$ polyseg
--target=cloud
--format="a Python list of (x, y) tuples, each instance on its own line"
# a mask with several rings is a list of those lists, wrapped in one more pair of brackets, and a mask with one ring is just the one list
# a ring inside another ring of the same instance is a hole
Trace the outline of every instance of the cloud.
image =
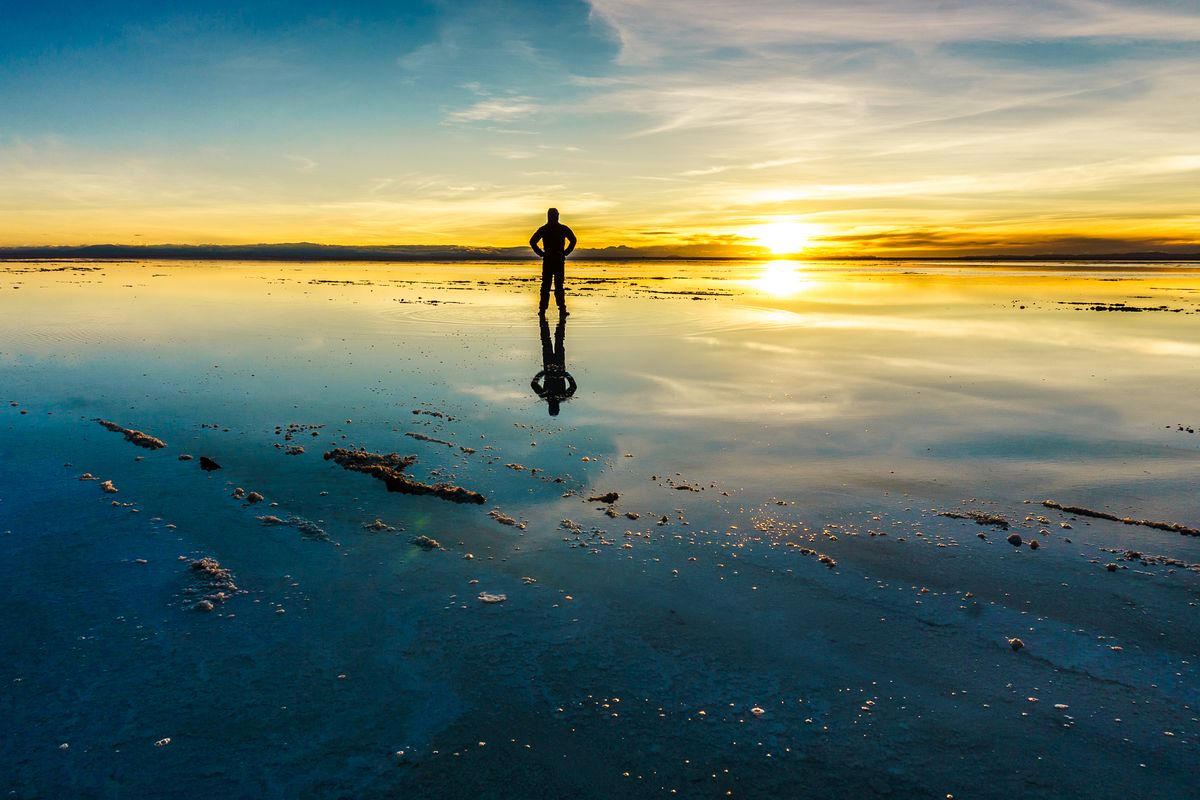
[(283, 158), (295, 164), (298, 172), (307, 172), (312, 170), (318, 165), (316, 161), (305, 156), (285, 154)]
[(534, 158), (535, 154), (529, 151), (510, 149), (497, 148), (489, 151), (494, 155), (500, 158), (508, 160), (522, 160)]
[[(608, 75), (575, 79), (580, 92), (573, 113), (593, 116), (622, 131), (629, 153), (655, 153), (659, 158), (626, 168), (624, 175), (662, 187), (640, 192), (650, 204), (632, 224), (670, 227), (681, 238), (692, 232), (722, 233), (779, 215), (828, 224), (832, 234), (851, 236), (878, 230), (949, 230), (945, 244), (1059, 239), (1073, 231), (1086, 238), (1109, 226), (1116, 241), (1185, 241), (1186, 219), (1200, 213), (1193, 189), (1197, 176), (1194, 133), (1200, 126), (1200, 62), (1187, 44), (1200, 42), (1200, 10), (1185, 3), (1139, 4), (1093, 0), (1019, 0), (1015, 2), (892, 0), (834, 4), (809, 0), (754, 0), (737, 4), (636, 0), (592, 0), (593, 20), (610, 28), (621, 42), (620, 60)], [(859, 240), (864, 247), (903, 246), (900, 241), (877, 237)]]
[(489, 121), (496, 122), (506, 122), (534, 115), (539, 109), (539, 105), (531, 98), (526, 95), (500, 98), (486, 98), (460, 110), (448, 113), (445, 118), (448, 123), (465, 123)]
[(856, 0), (852, 3), (831, 3), (826, 0), (752, 0), (736, 3), (698, 3), (693, 0), (590, 0), (593, 17), (613, 29), (622, 46), (622, 58), (628, 63), (639, 63), (709, 49), (741, 48), (758, 50), (810, 43), (932, 43), (979, 40), (1022, 41), (1045, 39), (1107, 38), (1188, 41), (1200, 40), (1200, 10), (1183, 6), (1173, 8), (1104, 0), (961, 0), (951, 3), (922, 0)]

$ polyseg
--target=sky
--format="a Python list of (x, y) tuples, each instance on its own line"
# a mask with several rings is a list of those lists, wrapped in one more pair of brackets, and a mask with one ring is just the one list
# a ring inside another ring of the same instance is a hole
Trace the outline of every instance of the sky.
[(587, 247), (625, 246), (692, 255), (804, 254), (947, 255), (1034, 252), (1200, 251), (1200, 3), (1195, 0), (742, 0), (652, 0), (388, 2), (73, 2), (0, 0), (0, 246), (76, 244), (317, 242), (335, 244), (521, 245), (554, 205)]

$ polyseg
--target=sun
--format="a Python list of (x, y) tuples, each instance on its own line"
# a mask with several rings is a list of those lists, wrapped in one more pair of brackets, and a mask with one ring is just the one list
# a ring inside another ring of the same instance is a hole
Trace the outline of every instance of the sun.
[(814, 224), (789, 221), (780, 221), (756, 226), (746, 229), (745, 234), (754, 240), (757, 245), (767, 248), (772, 253), (778, 255), (795, 254), (809, 247), (811, 239), (820, 232), (820, 228)]

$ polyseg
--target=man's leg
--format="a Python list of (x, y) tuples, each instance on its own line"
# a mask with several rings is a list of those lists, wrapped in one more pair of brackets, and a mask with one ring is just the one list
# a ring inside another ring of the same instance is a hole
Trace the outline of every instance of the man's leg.
[[(560, 370), (565, 372), (565, 319), (560, 318), (556, 327), (553, 349), (551, 355), (555, 366)], [(545, 345), (549, 342), (543, 341), (543, 349), (545, 354)]]
[(540, 290), (539, 312), (544, 313), (548, 307), (551, 282), (554, 276), (552, 265), (544, 263), (542, 271)]
[(548, 323), (543, 316), (540, 322), (540, 333), (542, 349), (543, 365), (543, 369), (548, 373), (555, 364), (555, 350), (552, 342)]
[(564, 283), (565, 263), (560, 263), (555, 265), (554, 273), (555, 295), (556, 304), (560, 310), (565, 311), (565, 294)]

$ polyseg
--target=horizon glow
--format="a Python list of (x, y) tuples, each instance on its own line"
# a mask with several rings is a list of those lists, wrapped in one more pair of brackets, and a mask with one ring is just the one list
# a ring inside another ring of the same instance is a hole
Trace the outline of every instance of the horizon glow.
[(73, 2), (6, 8), (0, 37), (0, 245), (290, 242), (520, 246), (554, 205), (588, 249), (621, 245), (690, 255), (847, 254), (908, 255), (1200, 250), (1200, 7), (1188, 1), (1024, 0), (989, 2), (755, 0), (737, 5), (679, 0), (591, 0), (587, 2), (343, 3), (336, 12), (310, 2), (122, 3), (119, 9)]

